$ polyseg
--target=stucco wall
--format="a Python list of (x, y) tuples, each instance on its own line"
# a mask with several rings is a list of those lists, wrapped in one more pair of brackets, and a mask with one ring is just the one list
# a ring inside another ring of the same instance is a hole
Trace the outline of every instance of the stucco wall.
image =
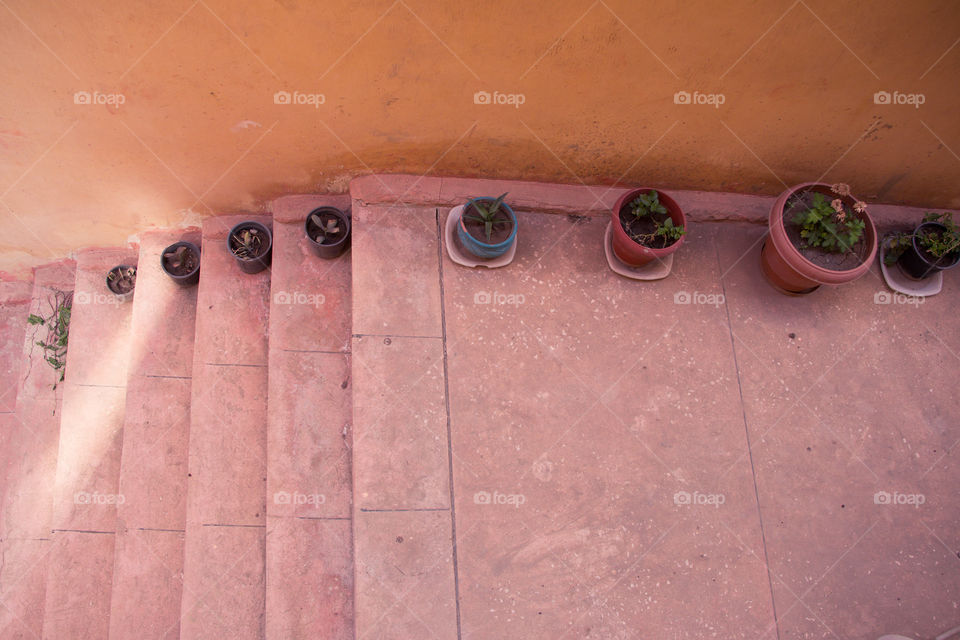
[[(436, 2), (417, 0), (350, 2), (180, 0), (140, 2), (5, 0), (0, 7), (0, 212), (6, 232), (0, 242), (0, 269), (12, 271), (83, 246), (116, 244), (148, 226), (178, 224), (207, 214), (262, 209), (264, 201), (282, 193), (344, 190), (349, 176), (372, 171), (514, 178), (577, 183), (629, 184), (775, 194), (786, 184), (818, 178), (849, 182), (857, 195), (872, 201), (960, 208), (960, 118), (956, 118), (960, 72), (960, 4), (953, 0), (918, 2), (792, 0), (694, 2), (599, 0)], [(476, 104), (478, 90), (497, 96), (522, 95), (522, 104)], [(722, 104), (678, 104), (674, 94), (686, 91), (693, 100), (722, 97)], [(899, 98), (923, 104), (876, 104), (878, 90)], [(303, 104), (276, 104), (277, 91), (296, 92)]]

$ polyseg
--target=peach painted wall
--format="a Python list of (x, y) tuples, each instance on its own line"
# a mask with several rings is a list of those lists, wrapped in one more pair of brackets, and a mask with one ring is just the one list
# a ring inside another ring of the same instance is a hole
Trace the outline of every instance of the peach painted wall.
[[(83, 246), (120, 244), (145, 227), (182, 224), (215, 213), (261, 210), (269, 198), (291, 192), (343, 191), (352, 175), (373, 171), (652, 186), (776, 194), (787, 184), (813, 179), (849, 182), (866, 200), (960, 208), (960, 95), (960, 4), (956, 1), (802, 0), (556, 0), (552, 2), (381, 0), (365, 2), (286, 0), (170, 0), (159, 2), (4, 0), (0, 5), (0, 214), (6, 225), (0, 244), (0, 269), (14, 271)], [(277, 91), (295, 92), (300, 104), (276, 104)], [(508, 104), (476, 104), (483, 91)], [(876, 104), (879, 90), (904, 104)]]

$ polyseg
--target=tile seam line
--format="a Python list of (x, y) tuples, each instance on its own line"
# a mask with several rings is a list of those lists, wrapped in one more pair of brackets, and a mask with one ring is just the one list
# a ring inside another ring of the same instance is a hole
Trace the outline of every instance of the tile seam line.
[[(721, 276), (720, 281), (722, 291), (730, 341), (737, 379), (741, 412), (750, 463), (762, 543), (772, 610), (776, 631), (776, 638), (781, 639), (770, 566), (763, 519), (760, 501), (758, 484), (743, 396), (741, 377), (734, 336), (732, 330), (732, 323), (728, 300), (726, 296), (725, 282)], [(719, 249), (715, 243), (715, 249), (718, 266), (722, 269), (720, 262)]]
[(450, 511), (449, 507), (444, 507), (430, 508), (426, 507), (424, 508), (361, 508), (358, 510), (362, 513), (387, 513), (410, 512), (441, 512)]
[(366, 337), (375, 338), (379, 337), (390, 338), (426, 339), (443, 340), (444, 336), (423, 336), (409, 335), (387, 334), (357, 333), (351, 335), (356, 338), (362, 338)]
[(435, 208), (435, 213), (437, 240), (438, 275), (440, 300), (441, 340), (443, 363), (444, 394), (448, 448), (448, 465), (449, 507), (451, 523), (452, 553), (457, 639), (462, 640), (457, 536), (455, 502), (452, 442), (452, 430), (450, 404), (448, 359), (447, 346), (447, 335), (445, 315), (445, 295), (443, 277), (443, 238), (440, 220), (439, 208)]

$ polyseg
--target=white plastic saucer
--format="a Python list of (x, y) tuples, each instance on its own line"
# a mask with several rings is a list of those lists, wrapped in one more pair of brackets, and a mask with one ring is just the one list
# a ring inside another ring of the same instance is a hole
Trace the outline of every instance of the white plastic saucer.
[(922, 280), (914, 280), (905, 276), (896, 264), (888, 266), (885, 262), (887, 238), (885, 236), (880, 243), (879, 257), (881, 272), (886, 283), (892, 290), (910, 296), (932, 296), (942, 292), (943, 274), (940, 270)]

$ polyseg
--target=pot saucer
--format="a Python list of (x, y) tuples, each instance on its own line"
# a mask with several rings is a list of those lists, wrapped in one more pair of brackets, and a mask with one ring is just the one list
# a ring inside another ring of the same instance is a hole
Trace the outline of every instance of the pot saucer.
[(604, 246), (606, 258), (609, 266), (616, 273), (625, 277), (638, 280), (649, 281), (662, 279), (670, 274), (673, 262), (674, 254), (670, 254), (661, 260), (655, 259), (649, 263), (640, 267), (629, 266), (621, 261), (614, 253), (612, 243), (612, 220), (607, 226), (604, 238)]
[(460, 205), (450, 210), (448, 214), (445, 226), (445, 243), (448, 255), (453, 262), (471, 268), (477, 267), (496, 268), (506, 266), (512, 262), (516, 254), (517, 242), (516, 238), (508, 250), (502, 255), (495, 258), (485, 259), (477, 257), (464, 250), (456, 236), (456, 226), (464, 205)]
[(879, 251), (880, 267), (885, 283), (894, 291), (910, 296), (924, 297), (935, 295), (941, 292), (943, 281), (943, 272), (939, 271), (922, 280), (914, 280), (904, 275), (896, 264), (888, 266), (885, 262), (885, 258), (887, 250), (886, 237), (881, 240)]

